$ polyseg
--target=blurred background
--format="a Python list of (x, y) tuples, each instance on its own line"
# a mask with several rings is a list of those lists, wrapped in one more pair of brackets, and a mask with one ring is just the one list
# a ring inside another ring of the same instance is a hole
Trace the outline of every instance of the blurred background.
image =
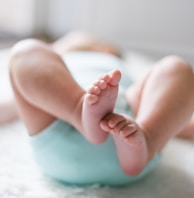
[(0, 0), (0, 48), (10, 47), (15, 42), (23, 38), (34, 37), (40, 38), (48, 41), (52, 41), (72, 30), (82, 30), (90, 32), (100, 36), (105, 39), (113, 43), (123, 50), (135, 50), (159, 56), (163, 56), (169, 54), (177, 54), (182, 56), (188, 60), (194, 62), (194, 0), (116, 0), (13, 0)]

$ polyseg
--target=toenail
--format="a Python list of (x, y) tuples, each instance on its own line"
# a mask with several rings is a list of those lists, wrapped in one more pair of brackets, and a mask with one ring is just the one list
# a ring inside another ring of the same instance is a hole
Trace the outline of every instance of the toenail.
[(104, 80), (101, 80), (100, 83), (100, 87), (101, 89), (105, 89), (106, 88), (106, 84)]
[(93, 89), (96, 93), (97, 92), (98, 95), (100, 93), (100, 89), (96, 86), (94, 86)]
[[(128, 130), (126, 131), (122, 129), (120, 131), (120, 135), (124, 137), (125, 136), (130, 135), (130, 134), (135, 132), (136, 130), (137, 132), (137, 127), (134, 125), (132, 124), (127, 126)], [(129, 128), (128, 129), (128, 127), (129, 127)]]
[(110, 120), (108, 123), (110, 127), (114, 127), (115, 124), (114, 121)]
[(109, 80), (109, 76), (107, 75), (105, 75), (103, 79), (107, 82)]
[(128, 130), (126, 133), (123, 129), (122, 131), (121, 129), (120, 134), (123, 138), (124, 137), (128, 135), (129, 135), (129, 134)]
[(136, 125), (132, 124), (129, 125), (131, 131), (136, 131), (137, 129)]

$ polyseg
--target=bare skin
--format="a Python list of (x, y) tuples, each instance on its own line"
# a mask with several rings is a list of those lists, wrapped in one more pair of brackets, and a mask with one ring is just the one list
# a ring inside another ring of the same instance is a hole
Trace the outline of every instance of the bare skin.
[(194, 115), (192, 115), (192, 117), (186, 126), (177, 136), (178, 137), (184, 139), (190, 140), (194, 140)]
[(109, 113), (113, 112), (115, 104), (116, 99), (118, 94), (118, 84), (120, 80), (121, 76), (121, 74), (119, 70), (114, 70), (116, 71), (111, 72), (100, 77), (87, 92), (84, 99), (83, 103), (82, 112), (82, 123), (85, 133), (87, 133), (87, 137), (91, 136), (90, 140), (95, 142), (93, 143), (98, 143), (97, 140), (101, 142), (107, 138), (109, 134), (105, 132), (101, 129), (100, 124), (101, 119)]
[(140, 129), (134, 119), (126, 115), (111, 113), (102, 120), (100, 124), (103, 130), (104, 130), (111, 133), (112, 134), (117, 147), (118, 154), (121, 163), (124, 159), (129, 162), (126, 168), (122, 163), (121, 165), (124, 171), (130, 175), (135, 175), (139, 173), (146, 165), (149, 160), (149, 153), (148, 140), (146, 137), (146, 133)]

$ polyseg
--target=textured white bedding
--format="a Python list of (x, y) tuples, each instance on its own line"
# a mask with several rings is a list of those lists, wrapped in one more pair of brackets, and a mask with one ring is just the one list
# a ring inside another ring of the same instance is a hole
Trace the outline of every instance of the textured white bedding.
[[(5, 198), (87, 198), (129, 198), (127, 197), (136, 198), (194, 198), (194, 142), (190, 142), (176, 139), (170, 141), (162, 153), (160, 162), (150, 175), (141, 181), (130, 186), (119, 188), (100, 187), (97, 185), (83, 188), (81, 187), (73, 187), (63, 186), (55, 183), (42, 176), (33, 159), (30, 147), (26, 139), (25, 129), (22, 123), (19, 121), (12, 124), (0, 127), (0, 197)], [(6, 70), (8, 51), (2, 51), (0, 54), (0, 100), (5, 100), (9, 98), (12, 92), (8, 89), (8, 82), (6, 72)], [(134, 79), (140, 76), (143, 71), (147, 69), (147, 67), (142, 69), (142, 65), (147, 65), (153, 60), (137, 53), (128, 53), (126, 57), (128, 58)]]

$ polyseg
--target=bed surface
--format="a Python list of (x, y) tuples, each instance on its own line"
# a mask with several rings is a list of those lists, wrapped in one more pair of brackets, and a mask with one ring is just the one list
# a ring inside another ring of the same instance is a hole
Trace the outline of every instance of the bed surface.
[[(160, 162), (154, 170), (144, 179), (132, 185), (120, 188), (100, 187), (96, 185), (88, 187), (70, 187), (61, 185), (53, 182), (41, 175), (39, 170), (33, 159), (31, 149), (26, 138), (26, 131), (23, 125), (20, 121), (0, 127), (0, 197), (13, 198), (77, 198), (129, 198), (168, 198), (194, 198), (194, 142), (187, 141), (178, 139), (174, 139), (170, 141), (162, 153)], [(132, 52), (129, 52), (126, 56), (135, 80), (143, 71), (147, 69), (147, 67), (142, 68), (142, 65), (149, 65), (153, 60), (153, 59), (144, 55)], [(7, 69), (6, 67), (9, 50), (2, 50), (0, 53), (0, 77), (1, 81), (0, 90), (0, 100), (5, 100), (9, 98), (12, 90), (8, 89)]]

